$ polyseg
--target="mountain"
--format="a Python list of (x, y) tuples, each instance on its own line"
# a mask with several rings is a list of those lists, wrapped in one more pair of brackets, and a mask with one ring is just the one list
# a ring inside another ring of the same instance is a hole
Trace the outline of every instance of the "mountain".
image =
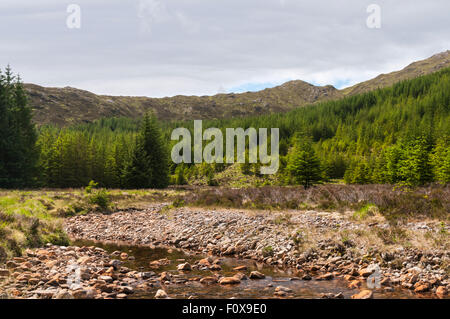
[(331, 85), (323, 86), (316, 86), (300, 80), (287, 82), (279, 86), (256, 92), (221, 94), (210, 96), (179, 96), (160, 98), (97, 95), (91, 92), (69, 87), (61, 88), (49, 88), (31, 84), (25, 84), (34, 114), (34, 120), (38, 125), (47, 124), (55, 124), (61, 126), (92, 121), (104, 117), (127, 117), (136, 118), (141, 116), (148, 110), (153, 110), (161, 120), (184, 120), (238, 117), (289, 111), (294, 108), (321, 101), (337, 99), (348, 95), (352, 95), (391, 85), (396, 82), (435, 72), (450, 65), (450, 50), (433, 56), (428, 59), (416, 62), (399, 71), (381, 75), (373, 79), (339, 91)]
[(340, 91), (345, 95), (353, 95), (370, 91), (379, 88), (391, 86), (397, 82), (414, 78), (424, 75), (436, 72), (444, 68), (450, 67), (450, 50), (434, 55), (430, 58), (412, 63), (403, 69), (399, 71), (392, 72), (388, 74), (382, 74), (371, 80), (360, 83)]
[(82, 122), (89, 122), (102, 117), (117, 117), (122, 116), (135, 118), (141, 116), (145, 111), (150, 109), (154, 110), (158, 118), (165, 120), (182, 120), (222, 118), (280, 112), (286, 111), (299, 106), (329, 99), (341, 98), (341, 93), (332, 86), (318, 87), (302, 81), (291, 81), (280, 86), (256, 92), (250, 92), (238, 94), (219, 94), (212, 96), (178, 96), (163, 98), (108, 96), (94, 94), (90, 92), (69, 87), (63, 88), (47, 88), (31, 84), (24, 85), (29, 95), (34, 113), (34, 119), (39, 124), (45, 124), (52, 123), (60, 125), (64, 125)]

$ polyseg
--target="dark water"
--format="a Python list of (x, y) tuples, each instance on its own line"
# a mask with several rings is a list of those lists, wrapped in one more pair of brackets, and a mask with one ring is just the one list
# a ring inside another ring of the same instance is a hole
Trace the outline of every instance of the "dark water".
[[(71, 243), (77, 246), (95, 246), (100, 247), (111, 253), (115, 251), (125, 252), (136, 259), (124, 262), (124, 266), (137, 271), (154, 271), (158, 274), (166, 270), (174, 275), (180, 275), (189, 280), (184, 283), (166, 285), (162, 286), (171, 298), (187, 298), (191, 297), (212, 299), (217, 298), (274, 298), (274, 291), (277, 286), (289, 287), (293, 292), (284, 298), (320, 298), (323, 294), (334, 293), (332, 294), (342, 293), (346, 299), (359, 291), (347, 288), (347, 282), (339, 278), (328, 281), (304, 280), (291, 280), (294, 275), (290, 270), (272, 267), (250, 260), (245, 260), (234, 258), (221, 258), (222, 275), (229, 276), (236, 274), (233, 268), (244, 265), (248, 268), (244, 273), (249, 275), (251, 271), (256, 270), (266, 275), (266, 279), (256, 280), (243, 280), (237, 285), (204, 285), (192, 279), (210, 276), (217, 272), (197, 270), (181, 273), (176, 269), (178, 264), (188, 261), (191, 265), (207, 256), (170, 248), (142, 246), (131, 246), (119, 243), (106, 243), (78, 240)], [(397, 289), (391, 293), (380, 290), (374, 290), (374, 298), (431, 298), (432, 294), (419, 296), (410, 291), (402, 289)], [(153, 298), (156, 292), (161, 286), (156, 286), (152, 289), (144, 293), (137, 292), (129, 297), (133, 298)], [(156, 270), (151, 268), (149, 262), (165, 258), (171, 261), (169, 265), (161, 267)]]

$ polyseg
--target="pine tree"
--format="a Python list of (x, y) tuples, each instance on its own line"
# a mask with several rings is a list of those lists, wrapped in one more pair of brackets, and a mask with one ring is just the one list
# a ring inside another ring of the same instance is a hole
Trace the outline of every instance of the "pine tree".
[(322, 180), (321, 164), (320, 161), (316, 155), (311, 143), (312, 142), (306, 141), (296, 145), (292, 151), (287, 167), (287, 169), (293, 179), (295, 184), (303, 185), (305, 189), (310, 187)]
[(27, 98), (19, 76), (15, 77), (8, 65), (4, 75), (0, 72), (0, 177), (0, 187), (9, 188), (32, 186), (35, 182), (36, 172), (36, 166), (38, 158), (38, 149), (36, 144), (37, 138), (37, 133), (32, 120), (31, 110), (28, 106)]
[(420, 136), (409, 142), (404, 149), (404, 156), (400, 163), (399, 170), (402, 180), (409, 185), (415, 186), (424, 184), (431, 181), (433, 176), (431, 158), (430, 158), (432, 146), (431, 142), (424, 136)]
[(175, 183), (178, 185), (183, 185), (187, 184), (187, 182), (185, 176), (185, 170), (184, 165), (178, 165), (175, 171), (175, 175), (176, 175), (175, 179)]
[(444, 137), (438, 141), (433, 151), (432, 158), (433, 167), (434, 171), (434, 179), (439, 182), (444, 184), (446, 183), (450, 183), (450, 145), (448, 137)]
[(147, 113), (144, 117), (139, 135), (137, 136), (135, 149), (133, 153), (131, 161), (125, 171), (125, 182), (128, 187), (137, 188), (163, 188), (168, 186), (169, 182), (168, 152), (162, 139), (162, 134), (155, 117)]
[(123, 178), (124, 182), (124, 186), (128, 188), (134, 188), (138, 189), (143, 188), (152, 188), (152, 175), (153, 171), (150, 165), (150, 159), (144, 147), (144, 144), (140, 136), (136, 138), (135, 148), (133, 151), (131, 159), (125, 169)]

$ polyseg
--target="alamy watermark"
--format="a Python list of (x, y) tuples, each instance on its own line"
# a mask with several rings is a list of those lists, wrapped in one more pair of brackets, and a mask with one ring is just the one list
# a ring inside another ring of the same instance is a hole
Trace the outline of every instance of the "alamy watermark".
[(80, 29), (81, 27), (81, 7), (77, 4), (71, 4), (67, 6), (67, 13), (69, 14), (66, 20), (66, 24), (67, 28), (72, 29)]
[(381, 7), (377, 4), (370, 4), (367, 8), (366, 12), (370, 14), (367, 19), (366, 22), (367, 27), (371, 29), (377, 29), (381, 28)]
[[(279, 170), (279, 128), (271, 128), (270, 135), (270, 154), (268, 154), (269, 145), (267, 128), (260, 128), (258, 133), (255, 128), (249, 128), (245, 130), (242, 128), (226, 128), (226, 139), (225, 144), (226, 152), (225, 161), (227, 164), (238, 163), (246, 163), (247, 152), (249, 163), (261, 163), (260, 173), (265, 175), (274, 174)], [(203, 131), (202, 120), (195, 120), (193, 134), (193, 146), (191, 132), (186, 128), (177, 128), (172, 131), (171, 139), (180, 141), (172, 148), (171, 155), (172, 161), (177, 164), (184, 163), (192, 163), (192, 159), (196, 165), (203, 162), (210, 163), (224, 163), (224, 145), (223, 134), (221, 130), (217, 128), (209, 128)], [(203, 141), (210, 141), (204, 148)], [(246, 143), (248, 137), (248, 151), (246, 148)], [(193, 158), (191, 148), (194, 152)]]
[(381, 288), (381, 283), (380, 285), (381, 279), (381, 270), (378, 264), (373, 264), (369, 266), (368, 269), (369, 270), (373, 272), (367, 279), (367, 287), (370, 289), (376, 289)]

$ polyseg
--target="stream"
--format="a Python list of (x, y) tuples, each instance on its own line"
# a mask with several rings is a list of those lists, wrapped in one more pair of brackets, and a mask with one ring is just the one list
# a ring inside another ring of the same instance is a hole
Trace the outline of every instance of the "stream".
[[(291, 269), (284, 269), (259, 263), (253, 260), (248, 260), (233, 258), (221, 257), (221, 276), (232, 276), (238, 272), (232, 269), (239, 266), (246, 266), (247, 270), (243, 272), (248, 276), (252, 270), (256, 270), (264, 274), (266, 278), (255, 280), (249, 279), (243, 280), (237, 285), (222, 285), (218, 284), (206, 285), (200, 283), (198, 279), (218, 273), (208, 270), (196, 270), (181, 272), (177, 270), (177, 265), (186, 262), (192, 265), (197, 261), (206, 257), (206, 255), (170, 248), (143, 246), (132, 246), (120, 243), (108, 243), (80, 240), (76, 240), (71, 243), (77, 246), (96, 246), (104, 249), (110, 254), (116, 251), (125, 252), (130, 256), (134, 256), (134, 260), (125, 260), (122, 265), (136, 271), (153, 271), (159, 273), (165, 271), (175, 275), (176, 281), (169, 285), (159, 284), (144, 293), (138, 291), (129, 297), (133, 299), (141, 299), (154, 298), (157, 289), (163, 288), (171, 298), (177, 298), (181, 299), (192, 298), (206, 299), (223, 298), (251, 299), (264, 298), (280, 298), (274, 296), (275, 288), (279, 286), (290, 288), (293, 292), (282, 298), (320, 298), (325, 294), (335, 294), (342, 293), (345, 298), (349, 298), (359, 290), (349, 289), (345, 280), (338, 278), (326, 281), (308, 280), (297, 280)], [(418, 298), (418, 296), (407, 290), (397, 288), (390, 292), (380, 290), (374, 290), (374, 298), (403, 298)], [(150, 267), (149, 262), (165, 258), (171, 261), (169, 265), (163, 266), (156, 270)]]

